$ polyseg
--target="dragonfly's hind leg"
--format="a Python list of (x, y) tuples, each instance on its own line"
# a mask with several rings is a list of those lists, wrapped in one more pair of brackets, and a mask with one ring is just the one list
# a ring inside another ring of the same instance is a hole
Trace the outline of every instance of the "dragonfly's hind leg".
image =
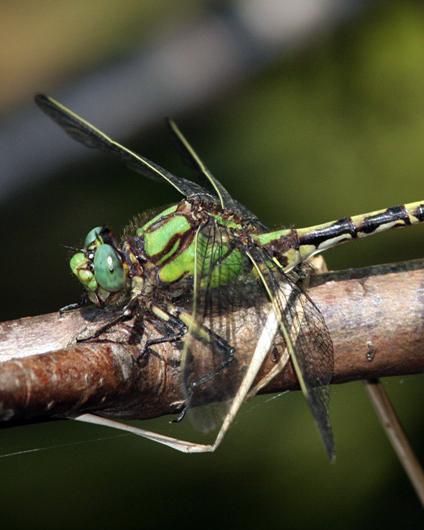
[[(139, 363), (153, 345), (168, 342), (175, 342), (183, 339), (189, 328), (191, 329), (199, 340), (211, 345), (221, 354), (223, 358), (220, 364), (212, 370), (204, 374), (197, 380), (192, 382), (191, 387), (188, 391), (194, 391), (194, 388), (205, 384), (210, 381), (233, 362), (235, 355), (235, 349), (231, 346), (221, 337), (203, 325), (197, 325), (189, 313), (181, 310), (172, 304), (168, 304), (166, 311), (157, 306), (153, 305), (150, 308), (150, 312), (155, 316), (173, 328), (173, 331), (158, 338), (148, 340), (144, 348), (137, 360)], [(180, 422), (185, 416), (190, 404), (190, 394), (186, 404), (181, 412), (173, 422)]]
[[(173, 330), (159, 338), (147, 340), (144, 348), (139, 358), (140, 359), (144, 356), (151, 346), (168, 342), (175, 342), (183, 339), (189, 327), (195, 326), (192, 316), (188, 313), (180, 310), (173, 305), (169, 304), (166, 311), (158, 306), (153, 305), (149, 308), (151, 313), (170, 327)], [(209, 344), (213, 344), (223, 355), (223, 360), (219, 366), (214, 370), (204, 375), (200, 380), (195, 382), (194, 385), (204, 384), (212, 379), (218, 373), (227, 367), (234, 359), (235, 350), (221, 337), (202, 325), (196, 327), (195, 333), (198, 338)]]
[(148, 339), (145, 344), (143, 350), (135, 360), (138, 364), (150, 350), (152, 346), (169, 342), (170, 343), (182, 340), (187, 331), (187, 326), (180, 319), (165, 311), (157, 306), (153, 305), (149, 308), (151, 313), (165, 323), (171, 330), (160, 337), (152, 339)]
[[(183, 409), (174, 420), (171, 421), (174, 423), (178, 423), (183, 420), (187, 412), (190, 407), (190, 403), (194, 389), (211, 381), (234, 361), (235, 355), (235, 349), (228, 344), (225, 340), (212, 332), (204, 326), (202, 330), (208, 335), (209, 340), (219, 342), (222, 353), (224, 358), (216, 368), (206, 373), (197, 380), (192, 382), (188, 391), (187, 401)], [(213, 338), (210, 336), (214, 335)]]
[(192, 330), (193, 334), (201, 341), (211, 346), (215, 350), (222, 355), (223, 359), (219, 365), (213, 370), (204, 374), (200, 379), (192, 383), (193, 387), (196, 386), (207, 383), (223, 370), (228, 367), (235, 357), (235, 348), (233, 347), (219, 335), (203, 325), (199, 325), (195, 322), (190, 314), (184, 311), (181, 311), (175, 308), (179, 319), (184, 322), (185, 325)]

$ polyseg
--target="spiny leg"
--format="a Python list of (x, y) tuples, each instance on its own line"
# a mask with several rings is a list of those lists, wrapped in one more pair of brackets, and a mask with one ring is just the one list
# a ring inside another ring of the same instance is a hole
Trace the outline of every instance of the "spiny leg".
[(181, 340), (187, 332), (187, 326), (182, 320), (174, 316), (155, 305), (151, 305), (149, 309), (150, 309), (151, 314), (158, 318), (167, 325), (168, 331), (161, 336), (153, 339), (148, 339), (145, 344), (143, 350), (135, 360), (138, 364), (150, 350), (152, 346), (169, 342), (170, 343)]
[(83, 293), (79, 302), (72, 303), (62, 307), (59, 310), (59, 316), (63, 316), (63, 314), (70, 311), (75, 309), (79, 309), (86, 306), (88, 302), (88, 298), (86, 294), (87, 293)]
[(78, 342), (83, 342), (99, 337), (104, 333), (119, 323), (129, 319), (133, 316), (136, 307), (138, 303), (138, 299), (133, 297), (128, 303), (121, 311), (120, 314), (105, 324), (101, 326), (88, 336), (86, 337), (77, 337), (76, 340)]
[(191, 384), (194, 386), (198, 386), (206, 383), (213, 379), (216, 375), (227, 367), (234, 359), (235, 349), (230, 345), (219, 335), (203, 325), (199, 326), (193, 320), (192, 316), (188, 313), (174, 308), (177, 312), (178, 316), (185, 324), (187, 328), (191, 327), (192, 331), (200, 341), (204, 342), (220, 352), (219, 353), (223, 356), (222, 362), (217, 366), (215, 370), (212, 370), (204, 375), (196, 381)]
[[(149, 308), (151, 314), (158, 318), (171, 328), (171, 331), (160, 337), (153, 339), (148, 339), (144, 347), (143, 351), (137, 359), (138, 362), (152, 346), (169, 342), (171, 343), (182, 339), (186, 333), (189, 325), (193, 324), (192, 318), (190, 314), (177, 308), (169, 303), (166, 311), (153, 303)], [(204, 384), (210, 380), (218, 373), (227, 367), (234, 360), (234, 349), (221, 337), (213, 332), (205, 326), (197, 326), (195, 332), (199, 339), (209, 344), (213, 344), (220, 350), (224, 357), (220, 365), (213, 371), (206, 374), (200, 379), (192, 384), (195, 385)]]
[(84, 305), (79, 302), (73, 302), (75, 303), (67, 304), (67, 305), (60, 308), (58, 312), (59, 312), (59, 316), (63, 316), (63, 314), (72, 310), (78, 309), (82, 307)]
[(182, 411), (174, 421), (179, 423), (185, 416), (187, 411), (190, 406), (190, 402), (195, 388), (205, 384), (212, 380), (232, 363), (235, 357), (235, 349), (230, 345), (219, 335), (215, 333), (207, 327), (203, 325), (197, 325), (194, 321), (193, 317), (187, 312), (179, 310), (176, 306), (169, 305), (168, 309), (176, 314), (178, 319), (184, 323), (187, 329), (191, 329), (192, 333), (202, 342), (208, 345), (221, 354), (223, 358), (219, 365), (212, 370), (204, 374), (198, 379), (192, 382), (188, 390), (187, 402)]

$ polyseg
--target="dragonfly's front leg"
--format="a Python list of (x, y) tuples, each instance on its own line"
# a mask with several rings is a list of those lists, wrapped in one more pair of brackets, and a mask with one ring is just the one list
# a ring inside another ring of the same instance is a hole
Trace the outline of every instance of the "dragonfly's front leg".
[(256, 346), (251, 362), (238, 391), (227, 414), (219, 432), (212, 444), (200, 444), (170, 437), (157, 433), (142, 429), (106, 418), (104, 418), (91, 414), (84, 414), (72, 418), (76, 420), (111, 427), (143, 437), (185, 453), (196, 453), (211, 452), (215, 451), (222, 441), (225, 434), (231, 425), (240, 407), (244, 401), (250, 388), (260, 369), (278, 330), (279, 322), (274, 313), (274, 311), (270, 311)]
[(81, 308), (87, 305), (88, 301), (88, 296), (84, 293), (83, 293), (79, 302), (72, 303), (62, 307), (59, 310), (59, 316), (62, 316), (63, 314), (72, 310)]
[(76, 341), (79, 342), (83, 342), (100, 337), (104, 333), (119, 323), (132, 318), (138, 303), (138, 298), (132, 298), (122, 309), (118, 315), (105, 324), (101, 326), (87, 336), (77, 336)]

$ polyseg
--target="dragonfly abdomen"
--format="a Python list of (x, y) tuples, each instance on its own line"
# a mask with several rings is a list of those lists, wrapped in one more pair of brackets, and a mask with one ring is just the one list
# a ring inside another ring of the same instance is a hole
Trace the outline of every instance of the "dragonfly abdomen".
[(416, 202), (358, 215), (304, 228), (294, 229), (286, 229), (260, 234), (254, 236), (259, 243), (272, 251), (277, 250), (279, 260), (286, 270), (290, 269), (314, 255), (345, 242), (369, 236), (386, 230), (413, 225), (424, 221), (424, 201)]
[(344, 242), (358, 238), (366, 237), (377, 233), (395, 228), (399, 228), (422, 222), (424, 221), (424, 202), (420, 201), (403, 205), (396, 206), (385, 209), (358, 215), (310, 227), (298, 229), (297, 232), (299, 240), (299, 250), (303, 260), (314, 254), (320, 252), (338, 245)]

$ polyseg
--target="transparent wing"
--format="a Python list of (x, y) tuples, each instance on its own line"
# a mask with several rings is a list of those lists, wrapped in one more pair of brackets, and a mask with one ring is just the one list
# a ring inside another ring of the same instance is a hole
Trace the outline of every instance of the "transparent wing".
[(330, 458), (334, 458), (334, 441), (329, 416), (329, 386), (333, 373), (334, 362), (332, 341), (323, 317), (319, 310), (310, 298), (281, 268), (260, 246), (249, 250), (259, 276), (269, 297), (273, 302), (274, 307), (280, 322), (280, 329), (301, 387), (317, 425), (326, 450)]
[(168, 119), (168, 124), (177, 141), (183, 152), (187, 155), (190, 165), (192, 165), (197, 172), (201, 174), (212, 188), (219, 201), (221, 207), (229, 209), (245, 218), (246, 220), (255, 221), (259, 225), (265, 228), (255, 215), (247, 208), (232, 197), (226, 189), (214, 176), (195, 150), (191, 144), (181, 131), (176, 123), (172, 119)]
[[(235, 252), (230, 232), (212, 220), (198, 230), (195, 241), (196, 269), (194, 277), (193, 294), (192, 324), (185, 337), (183, 359), (183, 380), (191, 421), (199, 430), (208, 431), (216, 427), (220, 427), (238, 391), (251, 359), (254, 350), (251, 346), (257, 337), (256, 331), (260, 326), (261, 315), (257, 315), (253, 302), (254, 296), (258, 294), (257, 286), (252, 285), (249, 291), (248, 283), (252, 283), (251, 266), (247, 257), (241, 252)], [(252, 323), (248, 334), (241, 335), (238, 328), (240, 324), (240, 311), (250, 306), (250, 313), (243, 316)], [(263, 288), (259, 292), (263, 296)]]
[(158, 180), (164, 180), (170, 184), (185, 197), (192, 194), (207, 194), (207, 191), (197, 184), (180, 177), (174, 175), (157, 164), (142, 156), (135, 153), (114, 140), (66, 107), (54, 99), (44, 95), (37, 95), (34, 100), (38, 106), (61, 127), (64, 129), (67, 134), (77, 141), (88, 147), (98, 149), (109, 153), (117, 157), (130, 168), (146, 177)]
[(311, 299), (282, 269), (261, 246), (243, 247), (240, 242), (232, 239), (231, 231), (212, 219), (196, 233), (196, 271), (194, 277), (192, 323), (185, 338), (183, 369), (184, 385), (191, 418), (196, 427), (205, 430), (222, 425), (233, 402), (239, 398), (239, 390), (252, 360), (270, 311), (275, 313), (278, 323), (270, 344), (284, 352), (288, 351), (301, 386), (318, 427), (326, 449), (331, 458), (334, 453), (334, 442), (328, 413), (329, 387), (333, 371), (333, 355), (332, 342), (322, 315)]

